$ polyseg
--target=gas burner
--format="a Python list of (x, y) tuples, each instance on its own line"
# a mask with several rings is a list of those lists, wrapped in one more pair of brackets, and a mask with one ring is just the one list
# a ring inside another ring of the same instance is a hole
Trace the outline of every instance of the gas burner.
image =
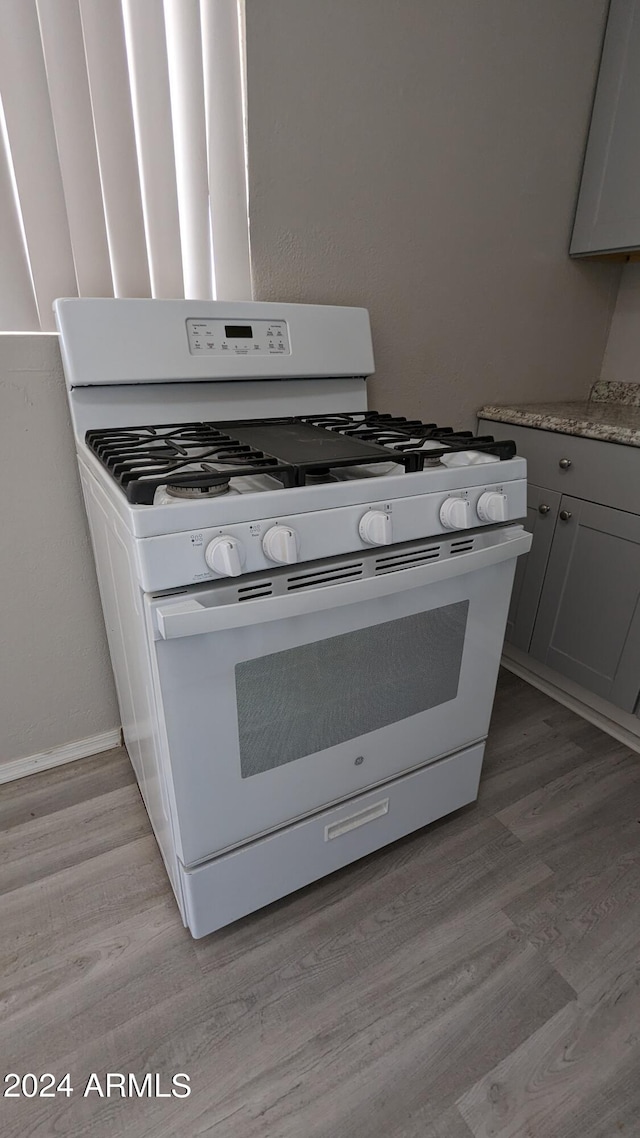
[(309, 486), (325, 484), (338, 481), (337, 475), (331, 473), (330, 468), (317, 468), (305, 471), (305, 485)]
[(213, 498), (223, 495), (229, 492), (230, 488), (230, 478), (215, 483), (199, 485), (177, 484), (166, 484), (166, 493), (172, 497), (182, 499), (197, 500)]

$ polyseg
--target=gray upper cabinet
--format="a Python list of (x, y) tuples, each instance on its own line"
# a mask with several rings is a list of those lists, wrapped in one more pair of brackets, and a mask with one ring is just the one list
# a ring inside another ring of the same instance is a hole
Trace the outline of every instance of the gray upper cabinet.
[(561, 502), (529, 654), (563, 675), (626, 711), (634, 712), (640, 689), (640, 517), (625, 512), (563, 495)]
[(640, 0), (612, 0), (607, 24), (570, 250), (571, 255), (581, 256), (640, 250)]
[(528, 554), (518, 559), (507, 623), (505, 639), (515, 647), (528, 652), (547, 567), (560, 500), (560, 494), (529, 484), (527, 491), (527, 515), (524, 526), (533, 536), (532, 548)]

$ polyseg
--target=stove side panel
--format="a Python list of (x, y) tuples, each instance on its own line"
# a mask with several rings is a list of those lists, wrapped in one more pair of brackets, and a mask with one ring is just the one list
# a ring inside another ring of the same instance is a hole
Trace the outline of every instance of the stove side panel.
[(141, 591), (137, 581), (134, 544), (119, 520), (109, 509), (104, 493), (82, 466), (81, 477), (95, 557), (98, 580), (125, 742), (147, 811), (184, 920), (184, 904), (174, 842), (167, 777), (163, 761), (163, 747), (156, 708), (149, 649), (147, 641)]

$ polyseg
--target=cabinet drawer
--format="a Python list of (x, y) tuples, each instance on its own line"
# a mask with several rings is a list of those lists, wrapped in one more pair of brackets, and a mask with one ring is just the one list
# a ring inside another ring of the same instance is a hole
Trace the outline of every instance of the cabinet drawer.
[[(481, 419), (479, 425), (479, 434), (491, 434), (497, 439), (512, 439), (516, 444), (518, 455), (527, 459), (527, 477), (530, 482), (554, 491), (640, 515), (640, 448)], [(561, 462), (568, 461), (570, 465), (560, 467)]]

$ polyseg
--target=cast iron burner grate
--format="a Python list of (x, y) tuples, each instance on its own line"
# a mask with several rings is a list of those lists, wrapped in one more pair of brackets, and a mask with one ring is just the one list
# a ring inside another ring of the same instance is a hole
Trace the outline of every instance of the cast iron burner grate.
[(513, 441), (495, 441), (492, 436), (473, 437), (472, 433), (373, 412), (362, 412), (224, 422), (208, 422), (106, 429), (86, 432), (86, 442), (133, 503), (152, 505), (156, 489), (161, 486), (199, 490), (226, 486), (231, 479), (249, 475), (270, 475), (286, 487), (332, 481), (332, 469), (394, 462), (409, 472), (419, 471), (444, 455), (463, 450), (485, 451), (504, 461), (517, 452)]
[(250, 475), (273, 475), (285, 486), (296, 485), (296, 470), (276, 458), (241, 442), (213, 423), (188, 423), (170, 425), (108, 429), (86, 432), (86, 442), (123, 490), (130, 502), (140, 504), (152, 504), (156, 489), (161, 486), (191, 489), (225, 486), (231, 478)]
[(441, 427), (434, 423), (425, 424), (418, 420), (412, 420), (371, 411), (356, 413), (337, 413), (303, 417), (303, 421), (357, 439), (373, 442), (393, 450), (395, 455), (410, 457), (405, 469), (412, 471), (423, 469), (425, 462), (437, 462), (444, 455), (464, 450), (485, 452), (506, 461), (516, 455), (516, 444), (510, 440), (495, 440), (492, 435), (474, 436), (471, 431), (455, 432), (451, 427)]

